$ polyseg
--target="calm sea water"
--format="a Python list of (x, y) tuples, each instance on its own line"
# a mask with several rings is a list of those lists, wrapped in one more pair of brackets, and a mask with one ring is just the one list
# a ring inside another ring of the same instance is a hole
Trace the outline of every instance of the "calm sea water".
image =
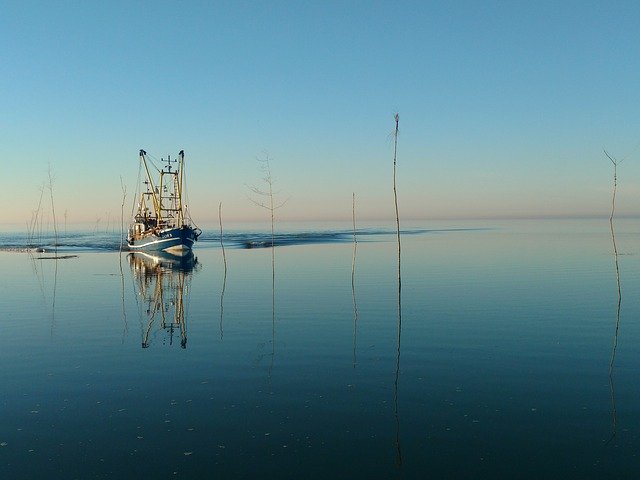
[[(311, 479), (342, 478), (636, 478), (640, 472), (640, 310), (636, 296), (640, 288), (639, 220), (616, 221), (620, 298), (608, 220), (541, 221), (407, 224), (402, 239), (402, 291), (398, 292), (396, 245), (392, 228), (360, 230), (352, 285), (353, 242), (349, 228), (279, 228), (273, 271), (269, 236), (249, 230), (228, 232), (226, 239), (226, 274), (216, 229), (206, 231), (193, 256), (180, 260), (118, 254), (118, 235), (87, 233), (63, 234), (58, 254), (72, 257), (55, 261), (51, 252), (23, 252), (27, 242), (21, 234), (0, 234), (0, 479), (62, 478), (246, 478)], [(54, 243), (45, 237), (38, 244)]]

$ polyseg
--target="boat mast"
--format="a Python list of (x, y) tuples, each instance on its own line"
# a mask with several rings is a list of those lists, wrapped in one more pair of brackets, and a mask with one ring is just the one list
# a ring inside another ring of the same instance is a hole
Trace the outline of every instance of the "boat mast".
[[(165, 188), (164, 176), (166, 173), (164, 168), (161, 164), (160, 171), (159, 184), (158, 188), (159, 194), (159, 206), (158, 223), (158, 227), (162, 228), (166, 226), (165, 221), (168, 215), (163, 215), (163, 210), (167, 210), (163, 205), (163, 193)], [(168, 165), (168, 172), (170, 172), (171, 168), (170, 164), (171, 160), (169, 155), (166, 160)], [(165, 160), (161, 158), (161, 163)]]
[[(147, 181), (148, 181), (151, 188), (151, 194), (153, 201), (153, 205), (157, 221), (159, 221), (161, 216), (160, 213), (160, 202), (157, 196), (156, 189), (149, 171), (146, 159), (146, 152), (141, 149), (140, 152), (140, 157), (142, 162), (144, 166), (147, 177)], [(144, 192), (143, 195), (144, 198)]]
[[(179, 167), (173, 171), (171, 164), (179, 162), (178, 160), (172, 160), (169, 155), (166, 160), (167, 166), (161, 170), (160, 174), (159, 195), (160, 216), (159, 221), (159, 226), (164, 227), (177, 227), (182, 225), (183, 216), (180, 196), (180, 174)], [(169, 179), (165, 179), (165, 176), (169, 176)], [(168, 189), (172, 189), (170, 193)]]
[(178, 212), (178, 226), (184, 225), (184, 212), (182, 200), (183, 181), (184, 159), (184, 152), (182, 149), (179, 153), (179, 175), (177, 187), (177, 191), (176, 208)]

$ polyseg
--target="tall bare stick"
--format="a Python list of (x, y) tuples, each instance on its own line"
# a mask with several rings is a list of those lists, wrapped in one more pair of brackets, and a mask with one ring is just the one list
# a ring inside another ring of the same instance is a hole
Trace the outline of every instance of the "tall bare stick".
[(221, 340), (223, 337), (223, 319), (224, 305), (223, 301), (226, 288), (227, 270), (227, 265), (225, 249), (223, 241), (223, 234), (222, 219), (221, 215), (222, 201), (219, 204), (219, 214), (220, 236), (220, 242), (222, 250), (223, 259), (224, 265), (224, 271), (223, 284), (221, 292), (220, 301), (220, 334)]
[(352, 289), (354, 288), (355, 268), (356, 261), (357, 245), (356, 227), (355, 216), (355, 192), (352, 195), (352, 212), (353, 244), (352, 269), (352, 274), (351, 278), (352, 282)]
[(612, 208), (610, 216), (610, 222), (612, 222), (615, 214), (615, 205), (617, 185), (617, 166), (624, 160), (618, 160), (614, 158), (605, 150), (603, 150), (606, 157), (610, 160), (613, 165), (614, 170), (613, 181), (612, 204)]
[[(270, 377), (275, 355), (275, 236), (274, 232), (275, 216), (275, 211), (283, 206), (287, 200), (279, 204), (276, 204), (274, 198), (275, 193), (273, 189), (274, 181), (270, 167), (269, 157), (268, 156), (263, 160), (259, 160), (262, 164), (262, 170), (264, 175), (263, 180), (267, 187), (266, 191), (256, 187), (248, 187), (258, 198), (249, 198), (254, 204), (269, 211), (271, 223), (271, 248), (272, 270), (272, 348), (271, 363), (269, 373)], [(266, 198), (266, 201), (261, 201), (259, 197)]]
[(121, 224), (120, 247), (120, 251), (121, 253), (123, 249), (124, 237), (124, 207), (126, 199), (127, 191), (126, 192), (126, 187), (124, 184), (122, 176), (120, 176), (120, 179), (121, 187), (123, 195), (121, 205)]
[(44, 184), (39, 187), (40, 195), (37, 208), (36, 210), (32, 212), (32, 217), (30, 225), (29, 234), (29, 244), (32, 245), (35, 237), (36, 229), (41, 216), (42, 201), (44, 193)]
[(355, 291), (355, 271), (357, 248), (356, 223), (355, 220), (355, 193), (352, 194), (352, 211), (353, 233), (353, 245), (352, 268), (351, 276), (352, 296), (354, 315), (353, 351), (353, 363), (354, 369), (356, 365), (357, 329), (358, 312)]
[(617, 428), (617, 420), (615, 394), (613, 375), (617, 347), (620, 322), (621, 299), (622, 299), (617, 247), (615, 239), (614, 225), (613, 221), (615, 213), (615, 205), (617, 186), (617, 167), (622, 161), (613, 157), (604, 149), (604, 154), (611, 162), (613, 166), (613, 178), (612, 207), (610, 217), (610, 227), (614, 256), (616, 274), (617, 294), (618, 295), (616, 313), (616, 320), (611, 357), (609, 367), (609, 377), (610, 393), (612, 405), (612, 434), (608, 442), (610, 442), (615, 437)]
[(397, 191), (397, 147), (399, 128), (399, 115), (397, 112), (394, 117), (395, 121), (395, 130), (393, 134), (394, 140), (393, 176), (393, 186), (395, 210), (397, 230), (398, 261), (398, 278), (399, 286), (401, 283), (401, 249), (400, 228), (399, 215)]
[(58, 246), (58, 237), (56, 217), (55, 210), (54, 198), (53, 193), (53, 177), (51, 169), (51, 165), (49, 165), (48, 170), (48, 174), (49, 184), (48, 186), (50, 193), (51, 204), (53, 220), (54, 232), (55, 245), (54, 246), (55, 255), (57, 256)]
[(226, 277), (227, 265), (225, 249), (223, 241), (223, 230), (221, 212), (222, 206), (222, 202), (220, 202), (219, 205), (219, 218), (220, 238), (220, 242), (222, 250), (223, 259), (224, 265), (225, 275)]
[[(121, 298), (123, 322), (123, 335), (122, 340), (124, 343), (124, 338), (128, 330), (128, 324), (125, 305), (125, 286), (124, 273), (122, 263), (122, 256), (124, 241), (124, 207), (126, 200), (127, 193), (125, 184), (121, 175), (120, 180), (122, 193), (121, 212), (121, 222), (119, 254), (119, 263), (121, 282)], [(65, 230), (66, 228), (66, 210), (65, 212)]]
[(400, 437), (399, 404), (398, 393), (400, 370), (401, 338), (402, 325), (401, 302), (401, 247), (400, 228), (398, 204), (397, 193), (397, 145), (399, 129), (399, 115), (397, 112), (394, 117), (395, 121), (395, 129), (393, 134), (394, 142), (393, 175), (393, 185), (397, 232), (397, 253), (398, 251), (397, 266), (398, 289), (397, 298), (397, 337), (396, 368), (394, 386), (394, 414), (396, 422), (396, 466), (402, 467), (402, 455)]
[(617, 186), (617, 166), (623, 161), (613, 158), (605, 149), (604, 152), (613, 165), (614, 171), (613, 180), (612, 203), (612, 208), (609, 221), (613, 247), (616, 273), (616, 278), (618, 298), (616, 321), (616, 326), (614, 338), (614, 343), (610, 362), (609, 375), (611, 376), (613, 372), (614, 363), (617, 345), (620, 316), (621, 298), (621, 288), (617, 246), (615, 238), (614, 225), (613, 221), (615, 213), (615, 205)]

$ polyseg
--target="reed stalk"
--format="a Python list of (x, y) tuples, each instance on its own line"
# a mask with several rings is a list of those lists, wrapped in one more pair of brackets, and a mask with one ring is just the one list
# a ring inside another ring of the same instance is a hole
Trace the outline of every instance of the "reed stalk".
[(223, 239), (223, 229), (221, 212), (222, 206), (222, 202), (220, 202), (219, 205), (219, 221), (220, 237), (220, 241), (222, 252), (224, 266), (225, 276), (226, 278), (227, 267), (227, 263), (225, 249)]
[(399, 290), (401, 283), (401, 247), (400, 228), (398, 204), (397, 187), (397, 147), (399, 128), (399, 115), (397, 112), (394, 117), (395, 121), (395, 129), (393, 134), (394, 142), (393, 172), (393, 184), (394, 200), (396, 220), (397, 232), (398, 267), (398, 278)]
[(355, 213), (355, 192), (352, 195), (352, 217), (353, 239), (353, 247), (352, 264), (351, 281), (352, 287), (352, 291), (354, 290), (355, 282), (355, 268), (356, 264), (357, 244), (356, 228)]
[(223, 285), (222, 287), (220, 299), (220, 319), (219, 323), (220, 333), (220, 338), (223, 339), (223, 324), (224, 302), (224, 297), (226, 288), (227, 274), (227, 263), (225, 249), (223, 239), (223, 231), (221, 211), (222, 207), (222, 201), (219, 204), (219, 215), (220, 237), (220, 241), (222, 252), (224, 267)]
[(124, 207), (126, 200), (127, 192), (126, 187), (124, 184), (122, 176), (120, 176), (121, 189), (123, 194), (121, 205), (121, 224), (120, 246), (119, 251), (122, 252), (124, 243)]
[(399, 399), (398, 395), (400, 371), (401, 343), (402, 320), (401, 303), (401, 243), (397, 188), (397, 147), (399, 128), (399, 115), (397, 112), (394, 117), (395, 123), (395, 128), (393, 133), (394, 143), (393, 172), (393, 186), (397, 233), (397, 277), (398, 281), (397, 302), (397, 338), (396, 361), (396, 367), (394, 385), (394, 414), (396, 422), (396, 465), (399, 469), (402, 465), (402, 455), (400, 429), (399, 410)]
[(622, 161), (613, 157), (604, 149), (604, 154), (611, 162), (613, 166), (613, 177), (612, 206), (609, 220), (613, 249), (616, 275), (617, 295), (616, 319), (612, 350), (609, 366), (609, 378), (610, 394), (612, 406), (612, 433), (607, 443), (611, 442), (616, 435), (617, 431), (617, 416), (615, 394), (614, 381), (613, 377), (619, 332), (621, 304), (622, 299), (619, 264), (618, 259), (618, 252), (615, 238), (614, 223), (616, 194), (617, 190), (617, 167)]
[(354, 314), (353, 348), (353, 367), (355, 368), (357, 361), (356, 353), (357, 351), (357, 327), (358, 313), (355, 290), (355, 273), (357, 249), (356, 220), (355, 222), (355, 192), (352, 195), (352, 212), (353, 234), (353, 246), (352, 267), (351, 276), (352, 298)]
[[(124, 343), (124, 338), (128, 330), (128, 324), (125, 305), (125, 284), (123, 267), (122, 262), (122, 255), (124, 243), (124, 206), (126, 202), (127, 191), (121, 175), (120, 177), (120, 181), (122, 193), (121, 211), (120, 234), (119, 259), (119, 264), (121, 283), (121, 304), (123, 320), (123, 336), (122, 340)], [(65, 230), (66, 228), (66, 210), (65, 212)]]
[[(270, 214), (271, 228), (271, 252), (272, 274), (272, 351), (271, 364), (269, 370), (269, 378), (271, 375), (275, 353), (275, 211), (283, 206), (288, 200), (288, 199), (278, 204), (275, 203), (274, 181), (270, 167), (269, 157), (268, 156), (263, 160), (258, 160), (262, 164), (261, 168), (264, 174), (263, 181), (266, 185), (266, 190), (261, 189), (254, 186), (249, 188), (256, 196), (256, 198), (249, 198), (251, 202), (258, 206), (267, 210)], [(259, 200), (261, 196), (264, 200)]]
[(36, 232), (36, 228), (38, 227), (38, 223), (40, 219), (41, 215), (42, 202), (44, 193), (44, 183), (39, 187), (40, 195), (37, 208), (36, 210), (32, 212), (32, 216), (29, 229), (29, 244), (31, 245), (34, 240)]
[(54, 235), (54, 250), (56, 257), (58, 250), (58, 236), (56, 216), (55, 209), (54, 197), (53, 192), (53, 177), (50, 164), (48, 170), (49, 185), (48, 186), (50, 194), (53, 221)]
[(609, 221), (613, 248), (616, 277), (617, 293), (618, 297), (616, 319), (616, 325), (614, 337), (614, 341), (609, 369), (609, 375), (613, 375), (613, 370), (617, 345), (618, 334), (620, 319), (621, 297), (622, 299), (621, 291), (620, 272), (619, 268), (617, 244), (616, 245), (614, 226), (615, 205), (617, 188), (617, 167), (622, 161), (614, 158), (604, 149), (604, 153), (611, 162), (613, 166), (613, 179), (612, 202), (612, 206)]

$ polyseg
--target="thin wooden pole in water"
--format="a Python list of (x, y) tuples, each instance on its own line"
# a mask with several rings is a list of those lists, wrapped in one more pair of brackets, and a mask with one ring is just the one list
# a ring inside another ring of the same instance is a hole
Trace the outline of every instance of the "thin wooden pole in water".
[(220, 301), (220, 338), (223, 339), (223, 318), (224, 306), (223, 301), (226, 288), (227, 270), (227, 263), (225, 249), (223, 241), (223, 232), (221, 212), (222, 206), (222, 201), (219, 204), (219, 215), (220, 237), (220, 242), (222, 250), (224, 269), (223, 284), (221, 292)]
[(225, 275), (226, 278), (227, 265), (225, 249), (223, 241), (223, 230), (221, 212), (222, 206), (222, 202), (220, 202), (219, 205), (219, 218), (220, 238), (220, 242), (222, 251), (224, 267)]
[(54, 198), (53, 193), (53, 178), (51, 170), (51, 165), (49, 165), (48, 170), (49, 187), (52, 211), (55, 243), (54, 248), (55, 254), (57, 257), (58, 245), (58, 237), (56, 217), (55, 210)]
[(397, 191), (397, 147), (399, 128), (399, 115), (397, 112), (394, 117), (395, 121), (394, 142), (393, 174), (393, 184), (394, 200), (396, 220), (397, 232), (398, 263), (398, 279), (399, 291), (401, 284), (401, 247), (400, 228), (399, 215)]
[(610, 362), (609, 375), (612, 376), (617, 345), (617, 341), (619, 328), (621, 301), (621, 288), (617, 246), (616, 244), (613, 220), (615, 213), (615, 205), (617, 186), (617, 166), (622, 162), (609, 155), (605, 149), (604, 152), (613, 165), (614, 169), (612, 199), (612, 207), (609, 221), (613, 247), (616, 273), (616, 278), (618, 298), (616, 321), (616, 326), (614, 338), (614, 343)]
[[(29, 243), (31, 247), (35, 239), (36, 233), (39, 223), (37, 222), (41, 221), (41, 215), (42, 203), (44, 192), (44, 183), (39, 187), (40, 195), (37, 208), (33, 213), (32, 211), (32, 216), (29, 234)], [(39, 234), (40, 240), (41, 238), (41, 234)]]
[(259, 160), (262, 164), (262, 169), (264, 173), (263, 181), (267, 184), (268, 189), (266, 191), (255, 187), (249, 187), (253, 193), (259, 196), (268, 198), (268, 202), (250, 198), (253, 203), (269, 211), (271, 223), (271, 249), (272, 271), (272, 358), (269, 373), (270, 378), (273, 365), (273, 360), (275, 356), (275, 265), (275, 210), (280, 208), (285, 204), (287, 200), (277, 205), (275, 204), (273, 187), (274, 181), (270, 168), (268, 155), (265, 160)]
[[(124, 327), (123, 328), (123, 343), (124, 341), (124, 337), (128, 329), (128, 325), (125, 304), (125, 283), (122, 262), (122, 257), (124, 242), (124, 204), (125, 206), (127, 192), (123, 180), (122, 176), (120, 176), (121, 189), (123, 194), (121, 205), (121, 223), (119, 257), (119, 264), (121, 280), (121, 293), (122, 311)], [(66, 230), (66, 209), (65, 211), (65, 232)]]
[(620, 322), (621, 300), (622, 298), (617, 246), (616, 244), (614, 226), (615, 205), (617, 186), (617, 167), (622, 161), (614, 158), (604, 149), (604, 153), (611, 162), (614, 170), (613, 177), (612, 206), (610, 217), (610, 227), (614, 256), (616, 275), (617, 292), (618, 296), (616, 311), (616, 319), (611, 358), (609, 366), (609, 377), (610, 393), (612, 405), (612, 433), (610, 438), (607, 443), (611, 442), (616, 435), (617, 431), (617, 419), (615, 395), (613, 376), (617, 347)]
[(352, 208), (353, 240), (353, 244), (352, 269), (352, 273), (351, 277), (352, 285), (352, 290), (354, 290), (355, 267), (356, 263), (357, 245), (356, 227), (355, 214), (355, 192), (352, 195)]
[(402, 455), (400, 437), (399, 405), (398, 394), (400, 367), (401, 339), (402, 322), (401, 305), (401, 247), (400, 228), (397, 189), (397, 145), (399, 129), (399, 115), (397, 112), (394, 117), (395, 121), (395, 129), (393, 134), (394, 140), (393, 179), (394, 202), (395, 208), (397, 232), (397, 277), (398, 281), (397, 304), (397, 339), (396, 368), (394, 386), (394, 414), (396, 422), (396, 465), (400, 468), (402, 465)]
[(354, 315), (353, 351), (353, 367), (355, 368), (357, 362), (357, 358), (356, 354), (357, 350), (357, 326), (358, 314), (355, 291), (355, 271), (357, 248), (356, 222), (355, 219), (355, 192), (352, 195), (352, 211), (353, 233), (353, 245), (352, 268), (351, 276), (352, 296)]
[(612, 204), (612, 208), (610, 216), (610, 221), (612, 223), (615, 212), (615, 205), (617, 185), (617, 167), (623, 160), (618, 160), (610, 156), (606, 150), (604, 150), (604, 153), (613, 165), (614, 169), (613, 183)]
[[(124, 238), (124, 207), (126, 200), (127, 190), (126, 192), (126, 187), (124, 184), (122, 176), (120, 176), (121, 189), (123, 194), (121, 205), (121, 218), (120, 245), (120, 252), (124, 251), (123, 250)], [(66, 210), (65, 212), (65, 220), (66, 218)]]

